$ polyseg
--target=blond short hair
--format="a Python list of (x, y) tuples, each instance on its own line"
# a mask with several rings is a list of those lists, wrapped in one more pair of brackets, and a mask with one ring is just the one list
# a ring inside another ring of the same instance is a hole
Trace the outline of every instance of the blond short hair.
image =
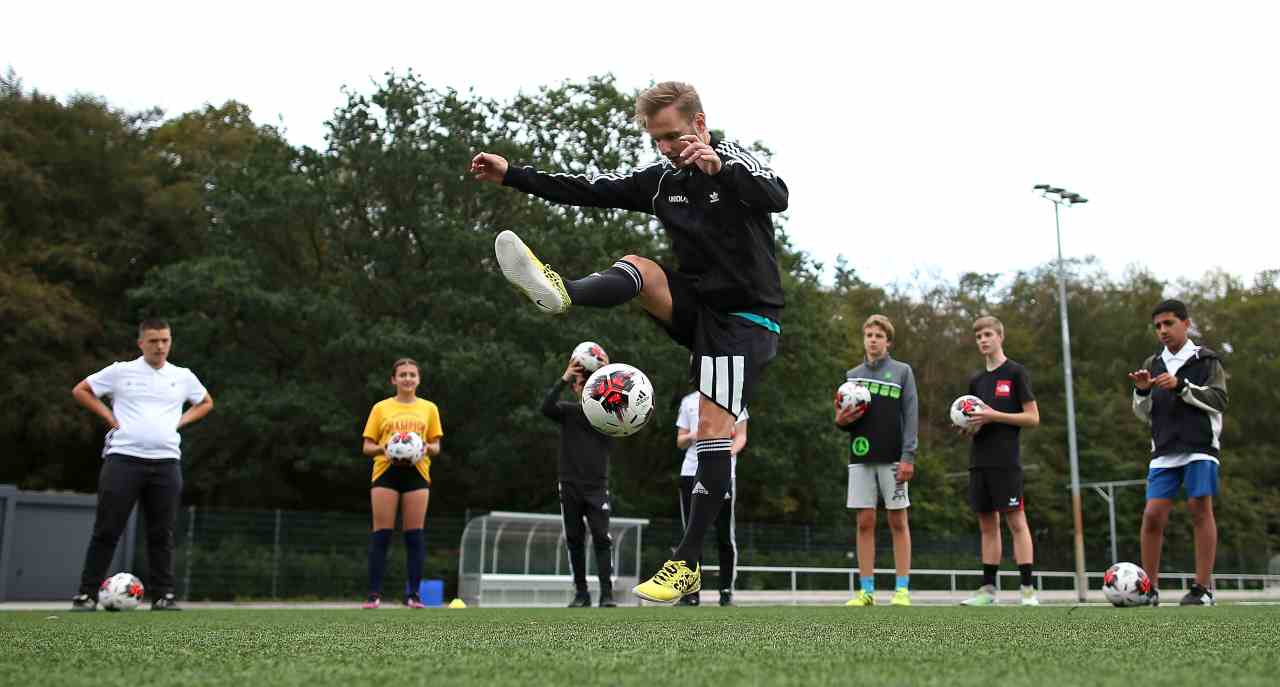
[(701, 101), (696, 89), (688, 83), (673, 81), (667, 81), (658, 84), (640, 93), (637, 97), (635, 107), (635, 122), (642, 128), (646, 128), (649, 118), (671, 105), (675, 105), (677, 109), (686, 119), (691, 120), (698, 113), (703, 112)]
[(894, 327), (891, 321), (888, 317), (881, 314), (873, 314), (864, 322), (863, 327), (864, 332), (869, 327), (875, 326), (880, 328), (886, 335), (887, 340), (891, 343), (894, 339), (895, 333)]
[(989, 315), (980, 317), (973, 323), (973, 330), (975, 334), (983, 330), (989, 328), (995, 330), (1000, 337), (1004, 338), (1004, 326), (998, 318)]

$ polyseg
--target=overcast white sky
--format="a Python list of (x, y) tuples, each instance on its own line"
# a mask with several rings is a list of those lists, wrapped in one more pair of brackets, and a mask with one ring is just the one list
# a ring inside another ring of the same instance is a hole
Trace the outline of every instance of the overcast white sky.
[(668, 78), (692, 82), (702, 94), (709, 124), (745, 141), (762, 140), (775, 151), (774, 167), (791, 188), (790, 230), (797, 246), (830, 265), (842, 253), (872, 283), (909, 282), (916, 273), (952, 279), (965, 271), (1008, 272), (1033, 267), (1055, 257), (1052, 206), (1029, 190), (1036, 182), (1060, 185), (1089, 197), (1090, 203), (1063, 213), (1063, 249), (1068, 258), (1096, 254), (1114, 277), (1134, 263), (1166, 278), (1198, 277), (1214, 266), (1250, 280), (1259, 269), (1280, 268), (1277, 195), (1280, 190), (1280, 3), (1256, 2), (725, 2), (356, 2), (75, 3), (53, 0), (5, 8), (0, 70), (11, 65), (28, 87), (59, 96), (88, 91), (129, 110), (159, 105), (171, 115), (232, 98), (247, 103), (261, 123), (283, 123), (292, 142), (323, 148), (323, 124), (343, 101), (343, 84), (368, 92), (385, 71), (412, 68), (433, 84), (502, 98), (524, 89), (611, 72), (625, 89)]

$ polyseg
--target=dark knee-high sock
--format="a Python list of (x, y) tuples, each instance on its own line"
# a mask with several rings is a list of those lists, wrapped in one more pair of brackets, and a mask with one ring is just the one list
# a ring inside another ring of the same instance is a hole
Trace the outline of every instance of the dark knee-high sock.
[(643, 287), (643, 280), (639, 269), (633, 264), (625, 260), (619, 260), (609, 269), (575, 280), (565, 280), (565, 288), (573, 304), (591, 307), (613, 307), (627, 302), (636, 297)]
[(381, 594), (384, 574), (385, 574), (387, 554), (393, 531), (392, 529), (382, 529), (371, 532), (369, 551), (369, 593)]
[(425, 555), (425, 541), (424, 530), (420, 529), (404, 531), (404, 540), (406, 548), (406, 554), (408, 581), (410, 585), (410, 592), (416, 594), (419, 588), (422, 577)]
[(675, 560), (684, 560), (692, 568), (701, 558), (704, 537), (707, 529), (715, 521), (724, 502), (724, 496), (730, 485), (731, 457), (730, 453), (731, 439), (718, 439), (700, 440), (695, 443), (699, 464), (696, 482), (692, 491), (689, 521), (683, 540), (673, 555)]

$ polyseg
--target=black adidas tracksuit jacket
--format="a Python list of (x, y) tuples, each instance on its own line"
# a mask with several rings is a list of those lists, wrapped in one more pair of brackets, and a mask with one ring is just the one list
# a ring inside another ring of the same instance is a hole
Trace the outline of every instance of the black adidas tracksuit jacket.
[(712, 138), (711, 145), (724, 163), (719, 174), (710, 177), (694, 167), (678, 169), (667, 159), (624, 173), (611, 173), (592, 176), (540, 172), (530, 167), (509, 166), (503, 184), (550, 201), (570, 205), (632, 210), (657, 216), (666, 230), (681, 273), (693, 279), (700, 303), (720, 312), (747, 311), (775, 319), (785, 303), (775, 251), (774, 227), (769, 214), (787, 210), (789, 193), (784, 182), (759, 160), (735, 143)]

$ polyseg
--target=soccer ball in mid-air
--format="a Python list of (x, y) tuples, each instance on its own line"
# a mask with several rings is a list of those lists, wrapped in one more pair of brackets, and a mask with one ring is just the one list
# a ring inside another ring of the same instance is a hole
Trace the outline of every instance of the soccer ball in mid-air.
[(950, 407), (950, 419), (957, 427), (966, 428), (969, 426), (971, 412), (986, 405), (980, 398), (972, 395), (963, 395), (954, 400)]
[(420, 435), (415, 432), (397, 432), (390, 437), (385, 448), (385, 452), (388, 458), (394, 460), (405, 460), (416, 464), (423, 457), (424, 443)]
[(585, 415), (596, 430), (609, 436), (620, 437), (628, 436), (640, 430), (652, 416), (654, 394), (652, 385), (644, 373), (632, 366), (620, 363), (614, 363), (598, 368), (587, 380), (582, 391), (581, 400)]
[(864, 409), (871, 404), (871, 393), (865, 385), (850, 381), (846, 381), (837, 388), (835, 397), (842, 411), (851, 407)]
[(108, 611), (125, 611), (135, 609), (142, 601), (144, 594), (144, 587), (140, 579), (130, 573), (122, 572), (114, 575), (103, 581), (98, 592), (98, 604)]
[(572, 360), (578, 363), (589, 374), (595, 372), (600, 366), (609, 364), (608, 356), (600, 345), (591, 341), (584, 341), (575, 348), (572, 354)]
[(1150, 603), (1152, 588), (1151, 579), (1140, 566), (1127, 562), (1114, 563), (1104, 574), (1102, 590), (1106, 598), (1116, 607), (1128, 607), (1141, 606)]

